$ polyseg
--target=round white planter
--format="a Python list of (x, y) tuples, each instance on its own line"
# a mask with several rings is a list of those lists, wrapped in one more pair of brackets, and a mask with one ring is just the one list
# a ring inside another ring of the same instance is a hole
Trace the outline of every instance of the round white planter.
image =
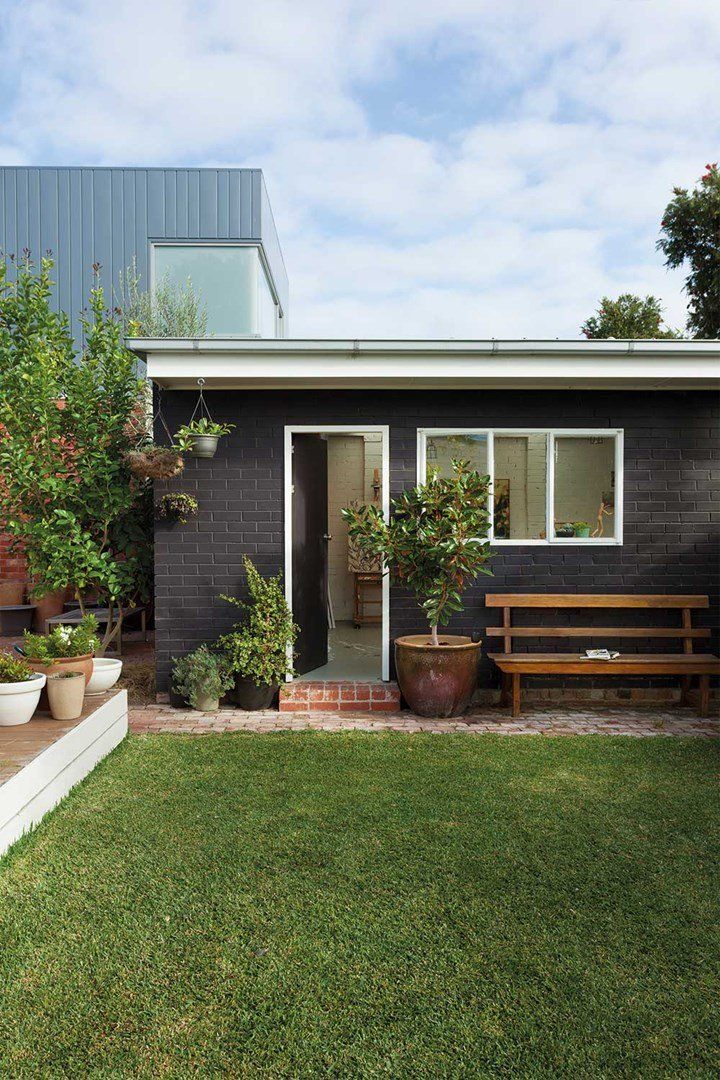
[(92, 674), (85, 691), (86, 696), (93, 696), (105, 693), (116, 683), (120, 676), (122, 669), (122, 660), (110, 658), (94, 658)]
[(41, 692), (46, 682), (45, 674), (37, 673), (30, 679), (15, 683), (0, 683), (0, 726), (14, 726), (28, 723), (37, 708)]

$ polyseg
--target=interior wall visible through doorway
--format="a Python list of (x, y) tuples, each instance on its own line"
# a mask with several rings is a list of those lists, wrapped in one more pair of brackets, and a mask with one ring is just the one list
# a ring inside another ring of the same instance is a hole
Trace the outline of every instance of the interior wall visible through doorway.
[(348, 539), (347, 528), (340, 511), (351, 502), (381, 504), (382, 462), (382, 437), (378, 432), (362, 435), (331, 434), (327, 436), (328, 448), (328, 532), (332, 538), (328, 543), (328, 564), (329, 586), (335, 621), (352, 621), (354, 609), (354, 577), (348, 568)]

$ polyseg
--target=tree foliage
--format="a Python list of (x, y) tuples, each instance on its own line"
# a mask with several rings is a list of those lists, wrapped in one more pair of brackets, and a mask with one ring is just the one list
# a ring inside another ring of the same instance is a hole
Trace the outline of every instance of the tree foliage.
[(674, 197), (665, 210), (661, 224), (661, 236), (656, 245), (665, 255), (667, 267), (673, 269), (687, 264), (689, 272), (685, 280), (685, 290), (689, 297), (688, 329), (696, 338), (720, 338), (720, 171), (717, 163), (706, 165), (706, 171), (693, 191), (678, 187), (674, 188)]
[(621, 295), (615, 300), (603, 296), (596, 314), (587, 319), (581, 328), (582, 333), (589, 339), (644, 339), (675, 338), (679, 336), (676, 331), (663, 326), (663, 308), (659, 300), (650, 294), (644, 298), (627, 293)]
[(463, 610), (462, 593), (468, 582), (479, 573), (492, 574), (486, 564), (491, 556), (487, 538), (489, 529), (489, 478), (470, 468), (468, 462), (453, 460), (451, 477), (443, 478), (432, 472), (427, 482), (403, 493), (393, 504), (391, 520), (387, 522), (375, 504), (343, 508), (342, 514), (348, 525), (349, 538), (368, 554), (383, 561), (399, 581), (414, 592), (429, 621), (433, 641), (437, 643), (437, 628), (448, 623), (453, 614)]
[(244, 560), (250, 603), (228, 596), (222, 596), (225, 600), (242, 610), (245, 619), (234, 626), (233, 630), (219, 639), (217, 645), (226, 656), (233, 672), (243, 677), (252, 679), (258, 686), (271, 686), (284, 682), (286, 675), (293, 675), (293, 666), (288, 654), (295, 642), (298, 631), (286, 601), (281, 576), (263, 578), (249, 558), (245, 555)]
[(16, 281), (9, 281), (5, 264), (0, 264), (0, 489), (5, 527), (24, 550), (38, 594), (71, 585), (82, 604), (84, 592), (96, 589), (101, 602), (113, 608), (117, 618), (114, 630), (109, 626), (102, 645), (103, 650), (118, 631), (124, 609), (148, 598), (152, 568), (152, 505), (150, 487), (131, 476), (124, 456), (143, 425), (144, 384), (136, 374), (135, 358), (123, 345), (122, 329), (105, 308), (102, 288), (94, 288), (83, 324), (86, 347), (77, 357), (66, 316), (50, 309), (52, 260), (44, 258), (37, 272), (26, 256), (18, 267)]

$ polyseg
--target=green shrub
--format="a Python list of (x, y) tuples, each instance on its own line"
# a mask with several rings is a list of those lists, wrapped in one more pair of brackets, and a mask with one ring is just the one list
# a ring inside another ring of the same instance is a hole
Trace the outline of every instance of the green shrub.
[(223, 693), (232, 687), (234, 681), (225, 657), (203, 645), (193, 652), (179, 659), (173, 658), (172, 688), (175, 692), (190, 703), (193, 707), (197, 707), (199, 696), (205, 696), (219, 699)]
[(156, 285), (152, 293), (141, 288), (141, 276), (137, 268), (137, 263), (134, 258), (131, 265), (119, 275), (119, 288), (115, 296), (125, 332), (131, 337), (162, 338), (166, 337), (197, 338), (207, 337), (207, 309), (194, 289), (190, 277), (184, 285), (173, 284), (166, 273)]
[(155, 504), (155, 514), (158, 519), (186, 524), (189, 517), (195, 516), (198, 512), (198, 504), (197, 499), (190, 495), (184, 493), (172, 492), (162, 496)]
[(226, 595), (221, 597), (245, 612), (245, 622), (236, 624), (232, 631), (219, 639), (217, 645), (227, 658), (231, 669), (236, 675), (251, 679), (259, 686), (270, 686), (282, 683), (288, 675), (293, 675), (292, 659), (288, 655), (294, 645), (298, 631), (286, 602), (281, 576), (263, 578), (246, 555), (243, 560), (247, 577), (247, 585), (251, 603), (247, 603)]
[(20, 658), (16, 658), (9, 653), (5, 652), (0, 652), (0, 684), (6, 684), (26, 681), (34, 677), (35, 672)]
[(25, 631), (23, 645), (24, 654), (31, 659), (48, 664), (58, 658), (70, 658), (96, 652), (99, 646), (97, 634), (98, 624), (93, 614), (88, 614), (75, 626), (58, 625), (47, 635), (38, 634)]

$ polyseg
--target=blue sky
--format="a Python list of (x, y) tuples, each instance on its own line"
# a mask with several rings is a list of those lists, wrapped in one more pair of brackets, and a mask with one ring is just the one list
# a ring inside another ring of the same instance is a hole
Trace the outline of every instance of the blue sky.
[(291, 282), (290, 332), (295, 336), (490, 337), (575, 337), (603, 293), (652, 292), (664, 299), (669, 323), (680, 327), (686, 318), (681, 274), (667, 274), (655, 249), (660, 217), (675, 184), (690, 186), (720, 153), (720, 7), (716, 0), (448, 0), (444, 3), (354, 0), (246, 3), (242, 0), (116, 0), (111, 6), (85, 0), (9, 0), (0, 11), (0, 158), (4, 163), (63, 164), (250, 165), (264, 169)]

